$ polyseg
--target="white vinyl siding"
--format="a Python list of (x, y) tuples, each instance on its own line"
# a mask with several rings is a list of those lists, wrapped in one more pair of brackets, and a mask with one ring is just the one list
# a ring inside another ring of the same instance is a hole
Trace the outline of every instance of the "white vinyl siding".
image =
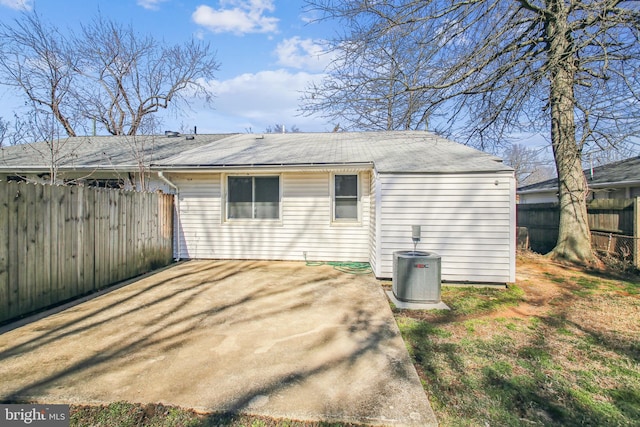
[(369, 261), (369, 171), (359, 173), (360, 199), (363, 214), (360, 222), (335, 226), (332, 222), (332, 203), (331, 198), (332, 172), (280, 172), (281, 206), (279, 221), (268, 220), (224, 221), (225, 207), (223, 202), (226, 198), (224, 186), (228, 175), (220, 174), (173, 174), (168, 178), (180, 188), (180, 222), (175, 224), (180, 237), (181, 258), (246, 259), (303, 260), (303, 252), (307, 253), (307, 260), (338, 261)]
[(411, 225), (420, 225), (422, 229), (422, 239), (418, 246), (419, 250), (435, 252), (442, 256), (442, 280), (456, 282), (498, 282), (503, 283), (515, 281), (515, 184), (512, 173), (506, 172), (501, 174), (407, 175), (379, 174), (376, 181), (376, 210), (379, 214), (376, 237), (377, 249), (380, 259), (376, 261), (375, 274), (379, 277), (392, 277), (393, 251), (414, 249), (411, 237)]
[(370, 216), (369, 225), (369, 254), (370, 259), (369, 262), (374, 273), (376, 272), (379, 258), (378, 251), (377, 239), (379, 223), (378, 219), (380, 215), (376, 212), (379, 205), (378, 200), (380, 196), (379, 192), (376, 191), (378, 178), (375, 171), (371, 174), (370, 187), (370, 205), (369, 212)]
[(520, 194), (519, 199), (519, 203), (524, 204), (549, 203), (558, 203), (557, 189), (553, 191), (537, 193), (524, 194)]
[(175, 258), (208, 258), (204, 256), (215, 234), (210, 224), (220, 224), (221, 201), (220, 174), (202, 174), (184, 175), (178, 176), (171, 174), (165, 174), (179, 189), (179, 196), (176, 205), (177, 214), (174, 219), (174, 228), (177, 240), (173, 251), (178, 251)]

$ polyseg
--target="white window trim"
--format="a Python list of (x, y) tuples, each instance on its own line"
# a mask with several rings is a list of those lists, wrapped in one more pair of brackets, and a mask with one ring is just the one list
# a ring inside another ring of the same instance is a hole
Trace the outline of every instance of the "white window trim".
[[(283, 181), (282, 174), (271, 173), (263, 174), (239, 173), (232, 173), (228, 174), (222, 174), (221, 178), (223, 191), (222, 204), (222, 215), (223, 223), (236, 224), (248, 223), (253, 224), (259, 223), (276, 224), (282, 224), (282, 218), (283, 214), (282, 210), (283, 188)], [(271, 177), (278, 177), (279, 182), (278, 218), (271, 219), (265, 218), (229, 218), (228, 213), (229, 201), (228, 203), (229, 191), (228, 185), (229, 181), (229, 177), (248, 177), (252, 178)]]
[[(354, 226), (362, 224), (362, 188), (361, 190), (362, 182), (362, 175), (358, 172), (349, 173), (347, 172), (332, 172), (330, 181), (331, 213), (331, 226)], [(354, 175), (357, 177), (357, 219), (335, 219), (335, 202), (336, 198), (335, 193), (335, 176)]]

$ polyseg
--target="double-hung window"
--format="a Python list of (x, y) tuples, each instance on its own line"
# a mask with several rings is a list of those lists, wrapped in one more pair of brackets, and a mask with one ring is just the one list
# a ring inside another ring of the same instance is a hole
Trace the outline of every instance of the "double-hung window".
[(334, 175), (334, 221), (357, 221), (359, 208), (358, 207), (358, 175)]
[(279, 176), (258, 176), (254, 177), (246, 176), (228, 176), (227, 197), (227, 219), (280, 219), (280, 180)]

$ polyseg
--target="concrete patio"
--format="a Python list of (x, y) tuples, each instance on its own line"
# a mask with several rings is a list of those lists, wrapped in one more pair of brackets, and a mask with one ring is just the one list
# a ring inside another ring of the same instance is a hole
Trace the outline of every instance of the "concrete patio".
[(210, 412), (228, 411), (312, 421), (325, 420), (396, 426), (436, 426), (437, 422), (397, 328), (383, 290), (371, 275), (347, 275), (328, 266), (311, 267), (294, 262), (225, 261), (189, 261), (176, 265), (69, 308), (0, 334), (0, 400), (88, 404), (122, 401), (169, 404)]

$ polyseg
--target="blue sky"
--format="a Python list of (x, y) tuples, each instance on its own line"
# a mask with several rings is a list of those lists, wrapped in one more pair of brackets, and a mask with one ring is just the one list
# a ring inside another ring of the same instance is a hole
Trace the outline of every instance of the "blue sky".
[[(93, 18), (99, 12), (124, 24), (133, 24), (140, 33), (149, 33), (171, 44), (185, 42), (193, 37), (209, 42), (217, 52), (217, 58), (221, 66), (216, 80), (208, 82), (216, 96), (211, 106), (204, 106), (196, 101), (191, 104), (191, 111), (183, 111), (182, 116), (164, 115), (165, 128), (176, 130), (197, 127), (199, 133), (238, 132), (264, 132), (269, 125), (284, 124), (288, 128), (294, 125), (304, 132), (329, 131), (334, 127), (323, 119), (302, 117), (298, 111), (300, 92), (310, 83), (321, 79), (323, 70), (329, 59), (322, 51), (321, 45), (323, 40), (332, 36), (334, 31), (328, 23), (312, 23), (314, 17), (304, 12), (302, 1), (288, 0), (93, 0), (0, 0), (0, 22), (9, 23), (25, 10), (36, 10), (44, 20), (54, 23), (61, 29), (78, 29), (80, 23)], [(0, 85), (0, 117), (11, 120), (14, 112), (22, 103), (21, 95)]]

